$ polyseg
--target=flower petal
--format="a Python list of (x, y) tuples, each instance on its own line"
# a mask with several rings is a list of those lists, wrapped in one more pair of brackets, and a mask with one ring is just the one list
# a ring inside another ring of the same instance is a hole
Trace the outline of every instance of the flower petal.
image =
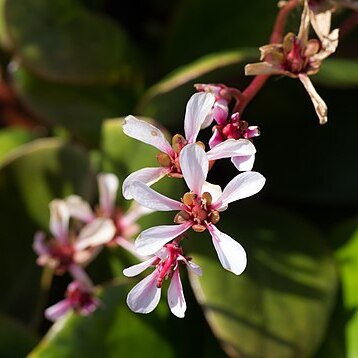
[(140, 120), (135, 117), (131, 115), (126, 117), (123, 126), (123, 132), (127, 135), (138, 140), (155, 147), (161, 151), (169, 155), (173, 155), (173, 150), (171, 146), (164, 136), (164, 134), (156, 127), (142, 120)]
[(180, 278), (179, 270), (178, 268), (174, 271), (168, 290), (168, 294), (167, 298), (168, 300), (168, 304), (172, 313), (177, 317), (182, 318), (185, 316), (185, 312), (187, 307)]
[(153, 210), (160, 211), (164, 211), (181, 210), (182, 208), (181, 203), (165, 196), (148, 187), (148, 186), (141, 182), (135, 180), (131, 185), (130, 191), (133, 197), (137, 202), (143, 206)]
[(155, 256), (147, 260), (138, 264), (131, 266), (123, 270), (123, 274), (128, 277), (131, 277), (136, 276), (143, 272), (144, 271), (149, 267), (153, 265), (153, 264), (157, 259), (157, 257)]
[(201, 267), (190, 260), (187, 260), (184, 256), (180, 255), (178, 257), (179, 262), (180, 261), (182, 261), (187, 265), (188, 269), (194, 273), (199, 276), (202, 276), (202, 271)]
[(303, 74), (299, 74), (298, 76), (300, 80), (304, 86), (309, 95), (311, 99), (315, 109), (318, 117), (319, 117), (320, 124), (324, 124), (328, 121), (327, 114), (328, 110), (326, 104), (316, 91), (311, 81), (307, 75)]
[(202, 195), (205, 191), (206, 192), (210, 193), (212, 198), (212, 202), (216, 202), (222, 194), (222, 190), (220, 186), (215, 184), (212, 184), (206, 181), (205, 181), (202, 187), (202, 189), (201, 193)]
[(137, 220), (146, 215), (153, 213), (153, 210), (138, 204), (137, 202), (133, 201), (130, 207), (123, 217), (121, 219), (121, 224), (125, 227), (135, 224)]
[(189, 143), (193, 143), (195, 142), (200, 129), (200, 128), (210, 114), (215, 101), (215, 97), (210, 93), (199, 92), (194, 94), (189, 100), (187, 104), (184, 122), (184, 126), (185, 136)]
[(67, 241), (68, 237), (69, 218), (70, 218), (68, 209), (66, 204), (64, 200), (55, 199), (49, 203), (50, 209), (50, 225), (49, 223), (51, 233), (55, 236), (55, 238), (62, 242)]
[(85, 226), (81, 231), (79, 235), (75, 244), (75, 250), (81, 250), (85, 249), (89, 247), (94, 247), (106, 244), (108, 242), (114, 237), (116, 230), (112, 220), (103, 218), (97, 218)]
[(127, 297), (127, 303), (129, 307), (133, 312), (146, 314), (151, 312), (155, 309), (159, 302), (161, 294), (161, 288), (157, 288), (157, 280), (156, 280), (158, 273), (156, 269), (153, 273), (148, 276), (138, 283), (129, 293)]
[(72, 309), (72, 307), (71, 303), (69, 299), (64, 299), (53, 305), (49, 307), (45, 310), (45, 316), (48, 320), (53, 321), (55, 321), (64, 316), (68, 311)]
[(232, 157), (231, 160), (232, 162), (239, 171), (248, 171), (252, 170), (254, 164), (255, 158), (255, 154), (251, 154), (253, 155), (242, 156)]
[(143, 231), (138, 237), (135, 242), (135, 247), (137, 252), (142, 255), (150, 255), (155, 253), (159, 250), (167, 243), (180, 235), (191, 227), (192, 223), (187, 221), (186, 223), (178, 225), (166, 225), (154, 227)]
[(218, 132), (218, 129), (214, 127), (215, 128), (212, 136), (209, 140), (209, 146), (210, 148), (214, 148), (217, 145), (223, 141), (222, 135), (221, 134), (219, 130)]
[(111, 173), (102, 173), (97, 176), (99, 191), (99, 197), (100, 207), (104, 212), (107, 217), (110, 217), (113, 211), (115, 204), (119, 183), (117, 176)]
[(243, 247), (236, 241), (226, 234), (221, 232), (213, 225), (209, 224), (207, 227), (212, 237), (212, 241), (220, 261), (223, 267), (227, 270), (232, 272), (237, 275), (239, 275), (245, 270), (247, 263), (246, 253)]
[(185, 146), (180, 153), (179, 160), (182, 173), (185, 180), (188, 186), (193, 193), (200, 195), (203, 183), (206, 179), (208, 172), (209, 162), (207, 156), (205, 152), (199, 145), (195, 144), (190, 144)]
[(93, 284), (91, 280), (84, 269), (79, 265), (75, 264), (71, 264), (68, 270), (72, 276), (75, 281), (72, 282), (84, 288), (91, 290), (93, 289)]
[(79, 196), (75, 195), (71, 195), (65, 199), (66, 204), (69, 212), (69, 215), (74, 218), (78, 219), (87, 223), (94, 219), (95, 216), (89, 204), (89, 203), (84, 200)]
[(235, 177), (228, 183), (223, 192), (221, 196), (212, 206), (217, 208), (219, 211), (230, 203), (237, 200), (252, 196), (261, 190), (265, 183), (265, 179), (260, 173), (256, 172), (247, 172), (239, 174)]
[(233, 139), (229, 139), (217, 145), (213, 148), (207, 152), (208, 160), (215, 160), (224, 158), (228, 158), (240, 156), (249, 156), (255, 153), (256, 150), (252, 142), (246, 139), (241, 139), (237, 140)]
[(48, 246), (45, 241), (45, 233), (41, 231), (39, 231), (35, 233), (33, 244), (33, 249), (37, 255), (41, 256), (42, 255), (48, 255), (50, 251), (49, 250)]
[(133, 181), (137, 181), (141, 182), (149, 186), (150, 186), (159, 180), (163, 177), (170, 172), (170, 169), (159, 167), (155, 167), (153, 168), (144, 168), (134, 172), (131, 174), (124, 180), (122, 190), (124, 198), (128, 200), (133, 198), (130, 191), (130, 187)]

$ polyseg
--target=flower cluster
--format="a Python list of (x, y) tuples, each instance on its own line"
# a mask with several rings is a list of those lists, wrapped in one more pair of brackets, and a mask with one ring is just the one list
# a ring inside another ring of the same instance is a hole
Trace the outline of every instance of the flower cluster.
[(94, 294), (94, 285), (84, 269), (98, 254), (105, 245), (119, 245), (137, 256), (131, 237), (141, 230), (135, 221), (141, 216), (152, 211), (135, 204), (125, 213), (115, 206), (115, 201), (119, 185), (117, 177), (113, 174), (98, 174), (99, 204), (93, 211), (88, 202), (78, 196), (72, 195), (63, 200), (55, 199), (50, 204), (50, 230), (52, 237), (47, 240), (44, 232), (36, 232), (33, 247), (38, 256), (37, 263), (42, 266), (46, 266), (53, 271), (55, 275), (70, 274), (73, 280), (68, 286), (65, 299), (48, 308), (45, 312), (47, 318), (54, 321), (63, 316), (67, 311), (72, 310), (83, 315), (91, 314), (99, 305), (99, 301)]
[[(242, 246), (232, 238), (217, 228), (221, 216), (231, 202), (254, 195), (261, 190), (266, 180), (260, 173), (250, 171), (253, 167), (256, 149), (250, 139), (258, 134), (258, 127), (249, 127), (246, 122), (240, 121), (238, 113), (230, 113), (229, 106), (231, 100), (230, 89), (222, 85), (197, 85), (199, 93), (194, 94), (188, 102), (184, 120), (184, 136), (177, 134), (173, 137), (171, 145), (166, 139), (163, 133), (153, 125), (132, 116), (127, 117), (123, 126), (124, 133), (136, 139), (156, 147), (160, 151), (157, 156), (160, 167), (141, 169), (129, 175), (123, 183), (123, 194), (125, 198), (134, 200), (142, 206), (155, 211), (176, 211), (173, 220), (174, 224), (157, 226), (141, 231), (135, 242), (135, 249), (139, 255), (152, 255), (150, 259), (124, 270), (125, 276), (135, 276), (151, 266), (155, 267), (154, 271), (134, 287), (128, 294), (127, 303), (134, 312), (145, 313), (151, 312), (159, 302), (163, 279), (170, 278), (171, 282), (168, 291), (168, 304), (173, 314), (179, 317), (184, 317), (186, 305), (179, 273), (179, 264), (183, 263), (196, 274), (201, 275), (201, 269), (183, 254), (183, 249), (180, 244), (190, 229), (199, 233), (207, 230), (211, 236), (213, 244), (220, 262), (223, 267), (237, 275), (241, 274), (246, 266), (246, 253)], [(237, 175), (222, 190), (220, 186), (207, 182), (207, 175), (214, 162), (223, 158), (230, 158), (238, 170), (244, 172)], [(165, 175), (176, 178), (183, 178), (189, 189), (176, 200), (169, 198), (149, 187)], [(213, 136), (209, 143), (210, 149), (206, 151), (206, 144), (197, 140), (200, 129), (210, 126), (214, 121)]]

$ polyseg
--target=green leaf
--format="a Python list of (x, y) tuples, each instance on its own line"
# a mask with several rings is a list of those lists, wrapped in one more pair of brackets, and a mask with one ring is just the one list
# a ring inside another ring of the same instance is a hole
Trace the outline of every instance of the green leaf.
[(33, 133), (21, 128), (5, 128), (0, 130), (0, 164), (5, 159), (7, 154), (12, 150), (17, 148), (18, 146), (30, 141), (36, 138), (36, 135)]
[(208, 238), (192, 238), (191, 243), (194, 247), (193, 261), (203, 268), (203, 275), (200, 279), (194, 275), (190, 275), (192, 286), (198, 300), (201, 304), (208, 321), (214, 333), (221, 341), (223, 347), (230, 356), (235, 357), (243, 356), (256, 357), (270, 356), (275, 357), (308, 357), (315, 353), (323, 338), (335, 296), (337, 280), (333, 257), (316, 230), (299, 218), (282, 211), (257, 206), (247, 207), (243, 204), (241, 209), (235, 212), (235, 207), (231, 208), (231, 213), (222, 213), (223, 219), (218, 225), (219, 229), (236, 239), (244, 246), (248, 256), (248, 267), (242, 276), (236, 276), (222, 268)]
[(33, 238), (36, 230), (48, 230), (49, 211), (48, 204), (53, 198), (61, 198), (74, 193), (88, 198), (92, 193), (94, 182), (93, 176), (86, 153), (79, 148), (55, 139), (40, 139), (24, 145), (13, 151), (0, 166), (0, 215), (3, 219), (0, 228), (1, 245), (0, 250), (0, 271), (5, 274), (0, 275), (0, 284), (2, 291), (0, 302), (1, 311), (9, 313), (31, 323), (37, 321), (37, 315), (43, 317), (43, 307), (39, 307), (41, 298), (39, 289), (41, 269), (36, 265), (36, 256), (32, 248)]
[(140, 101), (136, 112), (138, 112), (156, 119), (171, 128), (176, 125), (183, 127), (183, 120), (186, 103), (191, 95), (196, 92), (193, 85), (197, 83), (225, 83), (227, 80), (227, 84), (232, 83), (233, 78), (237, 78), (243, 75), (243, 65), (259, 56), (257, 49), (251, 48), (243, 48), (230, 51), (213, 53), (205, 56), (187, 65), (181, 67), (172, 72), (155, 85), (148, 89)]
[(15, 89), (22, 102), (47, 124), (54, 125), (62, 125), (72, 132), (76, 136), (92, 144), (96, 144), (98, 140), (102, 121), (106, 118), (128, 113), (133, 101), (130, 91), (125, 92), (121, 89), (102, 86), (80, 86), (62, 85), (42, 80), (34, 76), (23, 68), (20, 67), (12, 72)]
[(129, 288), (125, 285), (119, 285), (105, 289), (101, 299), (103, 304), (94, 314), (88, 317), (83, 317), (72, 315), (54, 325), (42, 342), (30, 355), (31, 358), (52, 357), (71, 357), (75, 358), (88, 357), (140, 357), (157, 358), (159, 353), (161, 357), (176, 357), (175, 352), (166, 338), (168, 332), (166, 322), (168, 312), (162, 304), (152, 315), (143, 316), (131, 312), (125, 302), (126, 293)]
[(7, 31), (16, 55), (26, 67), (39, 76), (49, 80), (74, 84), (109, 84), (127, 82), (132, 75), (133, 65), (136, 61), (133, 51), (123, 30), (109, 18), (103, 15), (91, 12), (82, 7), (78, 1), (72, 0), (8, 0), (5, 4), (5, 17)]
[(334, 59), (327, 59), (323, 62), (320, 70), (317, 75), (313, 76), (313, 80), (324, 85), (334, 88), (341, 88), (358, 87), (358, 60), (348, 59), (332, 58)]
[(34, 347), (37, 342), (37, 337), (20, 323), (6, 316), (2, 315), (0, 317), (0, 356), (6, 358), (11, 358), (24, 357)]

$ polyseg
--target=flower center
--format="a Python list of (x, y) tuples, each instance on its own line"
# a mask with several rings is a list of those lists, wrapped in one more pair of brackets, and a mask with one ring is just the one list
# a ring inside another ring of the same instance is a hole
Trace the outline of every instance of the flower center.
[(68, 289), (66, 293), (66, 297), (70, 300), (72, 308), (76, 311), (78, 311), (85, 307), (88, 307), (94, 304), (93, 294), (88, 290), (85, 289), (75, 282), (75, 285), (73, 285)]
[(212, 208), (211, 204), (212, 202), (212, 197), (210, 193), (204, 192), (201, 197), (200, 197), (190, 192), (184, 194), (182, 201), (183, 210), (176, 214), (174, 221), (176, 224), (181, 224), (188, 221), (192, 222), (192, 229), (197, 232), (203, 232), (206, 228), (208, 223), (216, 224), (220, 220), (220, 216), (218, 211)]
[(55, 264), (56, 273), (60, 274), (66, 271), (71, 264), (73, 263), (74, 249), (72, 245), (70, 244), (58, 243), (58, 241), (57, 240), (53, 240), (50, 250), (51, 258), (54, 260)]
[(239, 119), (239, 113), (234, 113), (229, 121), (223, 125), (218, 125), (213, 128), (218, 130), (221, 135), (223, 141), (227, 139), (239, 139), (243, 138), (245, 139), (249, 139), (258, 134), (253, 134), (249, 127), (248, 122)]

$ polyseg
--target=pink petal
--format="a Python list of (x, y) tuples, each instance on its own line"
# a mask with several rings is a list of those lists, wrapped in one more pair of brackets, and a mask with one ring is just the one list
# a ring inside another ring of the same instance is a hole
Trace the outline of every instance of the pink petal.
[(218, 125), (222, 125), (226, 123), (229, 111), (228, 108), (228, 104), (227, 100), (223, 99), (220, 99), (215, 103), (213, 111), (213, 116)]
[(127, 135), (138, 140), (155, 147), (161, 151), (169, 155), (173, 155), (173, 150), (170, 144), (165, 138), (163, 133), (156, 127), (142, 120), (140, 120), (131, 115), (126, 117), (123, 126), (123, 132)]
[(191, 261), (188, 261), (184, 256), (180, 255), (178, 257), (179, 262), (180, 261), (182, 261), (187, 265), (188, 269), (194, 273), (199, 276), (202, 276), (202, 270), (200, 266)]
[(69, 218), (70, 218), (68, 209), (65, 201), (56, 199), (49, 203), (50, 209), (50, 229), (51, 233), (55, 236), (55, 238), (62, 242), (67, 241), (68, 237)]
[(160, 211), (164, 211), (181, 210), (182, 206), (180, 202), (176, 201), (165, 196), (157, 192), (150, 188), (142, 182), (134, 181), (131, 185), (130, 191), (133, 197), (137, 202), (143, 206), (153, 210)]
[(157, 257), (155, 256), (147, 260), (138, 264), (131, 266), (123, 270), (123, 274), (128, 277), (133, 277), (138, 275), (144, 271), (148, 268), (153, 265), (153, 264), (157, 259)]
[(221, 133), (215, 128), (215, 129), (212, 136), (209, 141), (209, 147), (212, 148), (213, 148), (220, 143), (224, 141), (223, 140)]
[(133, 201), (130, 207), (123, 217), (121, 219), (121, 224), (126, 227), (135, 224), (137, 220), (146, 215), (153, 213), (153, 210), (140, 205), (134, 201)]
[(205, 152), (199, 145), (195, 144), (189, 144), (183, 148), (180, 154), (179, 160), (182, 173), (187, 185), (193, 193), (200, 195), (201, 194), (202, 186), (206, 179), (208, 172), (209, 162), (207, 156)]
[(110, 217), (113, 211), (115, 204), (119, 183), (117, 176), (113, 174), (109, 173), (106, 174), (102, 173), (97, 176), (99, 191), (99, 200), (101, 209), (102, 209), (107, 217)]
[(168, 289), (168, 304), (172, 313), (176, 316), (182, 319), (185, 315), (186, 308), (187, 308), (185, 299), (181, 282), (179, 273), (179, 269), (175, 269)]
[(212, 241), (220, 261), (223, 267), (227, 270), (232, 272), (237, 275), (240, 275), (245, 269), (247, 264), (247, 260), (245, 251), (243, 247), (236, 241), (226, 234), (219, 231), (214, 225), (211, 224), (207, 226), (209, 231), (212, 236)]
[(159, 180), (163, 177), (170, 172), (170, 169), (160, 167), (156, 168), (144, 168), (134, 172), (131, 174), (124, 180), (122, 190), (124, 198), (128, 200), (133, 198), (131, 194), (130, 189), (132, 182), (137, 181), (141, 182), (149, 186), (150, 186)]
[(75, 244), (75, 249), (79, 251), (90, 247), (94, 247), (106, 244), (108, 242), (114, 237), (116, 230), (112, 220), (103, 218), (97, 218), (85, 226), (81, 231), (79, 235)]
[(63, 316), (70, 310), (73, 308), (69, 299), (65, 299), (49, 307), (45, 310), (45, 316), (48, 320), (52, 321), (56, 321), (57, 320)]
[(75, 264), (71, 264), (73, 265), (70, 265), (68, 270), (74, 280), (74, 281), (70, 284), (75, 283), (79, 285), (84, 288), (88, 288), (90, 291), (93, 287), (93, 284), (91, 280), (84, 269), (79, 265)]
[(38, 256), (44, 255), (48, 255), (49, 253), (49, 249), (45, 241), (45, 233), (40, 231), (35, 233), (33, 245), (33, 249)]
[(229, 139), (225, 141), (218, 144), (213, 148), (207, 152), (208, 160), (215, 160), (225, 158), (229, 158), (239, 156), (248, 156), (253, 155), (256, 151), (255, 147), (249, 140), (243, 139), (236, 140), (234, 139)]
[(239, 171), (248, 171), (252, 170), (254, 164), (255, 158), (255, 154), (251, 154), (253, 155), (243, 156), (239, 156), (230, 158), (232, 162)]
[(186, 223), (178, 225), (166, 225), (154, 227), (143, 231), (138, 237), (135, 242), (135, 247), (137, 252), (142, 255), (150, 255), (155, 253), (163, 247), (164, 245), (180, 235), (191, 227), (192, 223), (187, 221)]
[(80, 196), (75, 195), (71, 195), (65, 199), (66, 204), (69, 212), (69, 215), (74, 218), (78, 219), (85, 222), (89, 222), (94, 219), (95, 216), (88, 202), (84, 201)]
[(260, 173), (256, 172), (247, 172), (239, 174), (235, 177), (228, 183), (223, 192), (221, 196), (212, 206), (219, 210), (227, 206), (228, 204), (237, 200), (252, 196), (261, 190), (265, 183), (265, 179)]
[(161, 288), (157, 288), (157, 279), (158, 273), (156, 269), (153, 273), (148, 276), (138, 283), (129, 293), (127, 297), (127, 303), (129, 307), (133, 312), (146, 314), (151, 312), (155, 309), (159, 302), (161, 294)]
[(201, 93), (195, 93), (189, 100), (187, 104), (184, 122), (184, 126), (185, 136), (189, 143), (193, 143), (195, 142), (201, 126), (210, 114), (215, 101), (215, 97), (210, 93), (199, 92)]

